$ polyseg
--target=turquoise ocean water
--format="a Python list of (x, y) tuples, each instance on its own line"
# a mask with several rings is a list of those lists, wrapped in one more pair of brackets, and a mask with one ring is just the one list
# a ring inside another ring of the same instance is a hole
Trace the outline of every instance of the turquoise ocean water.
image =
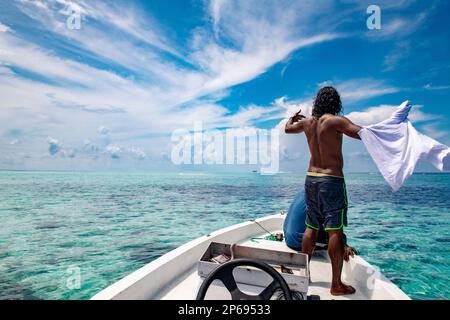
[[(217, 229), (250, 219), (286, 210), (298, 189), (303, 187), (304, 176), (300, 174), (281, 174), (274, 176), (262, 176), (258, 174), (177, 174), (32, 172), (0, 172), (0, 299), (87, 299), (102, 289), (167, 252), (188, 241)], [(379, 174), (347, 174), (347, 181), (350, 205), (348, 234), (350, 243), (358, 249), (364, 258), (381, 269), (384, 274), (414, 299), (450, 299), (450, 174), (415, 174), (398, 193), (393, 193)], [(75, 267), (80, 271), (81, 285), (80, 289), (68, 289), (67, 282)]]

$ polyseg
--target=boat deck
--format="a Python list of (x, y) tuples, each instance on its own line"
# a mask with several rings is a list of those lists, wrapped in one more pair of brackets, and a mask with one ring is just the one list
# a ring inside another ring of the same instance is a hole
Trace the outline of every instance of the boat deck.
[[(267, 235), (261, 228), (275, 234), (283, 227), (284, 215), (277, 214), (254, 220), (248, 221), (216, 231), (212, 233), (194, 240), (174, 250), (151, 262), (96, 294), (92, 299), (97, 300), (124, 300), (132, 299), (145, 300), (149, 299), (188, 300), (194, 300), (201, 285), (202, 280), (197, 271), (198, 260), (207, 249), (211, 242), (226, 243), (230, 244), (235, 243), (248, 246), (292, 253), (294, 251), (288, 248), (284, 242), (254, 239), (263, 237)], [(342, 277), (344, 282), (356, 288), (356, 294), (337, 297), (330, 295), (331, 266), (327, 251), (317, 251), (312, 258), (310, 265), (310, 280), (308, 295), (319, 295), (321, 300), (335, 299), (340, 300), (409, 300), (408, 296), (361, 257), (357, 256), (344, 263)], [(217, 280), (209, 289), (205, 299), (225, 300), (229, 299), (230, 295), (221, 282)], [(238, 284), (241, 291), (253, 295), (259, 294), (264, 288), (254, 286)]]
[[(343, 273), (343, 281), (357, 288), (357, 292), (353, 295), (349, 296), (332, 296), (329, 291), (331, 284), (331, 267), (328, 256), (327, 251), (318, 251), (313, 257), (310, 264), (310, 272), (311, 276), (308, 295), (318, 295), (323, 300), (365, 300), (369, 298), (364, 294), (366, 290), (359, 290), (357, 283), (351, 279), (347, 279), (345, 269)], [(197, 273), (197, 267), (195, 266), (177, 281), (175, 286), (167, 288), (158, 299), (166, 300), (195, 299), (202, 280)], [(238, 243), (245, 246), (269, 249), (288, 252), (296, 252), (287, 247), (284, 242), (278, 242), (266, 240), (246, 240)], [(225, 299), (230, 299), (230, 295), (219, 281), (211, 286), (206, 297), (208, 299), (220, 300)], [(242, 284), (238, 284), (239, 288), (243, 291), (249, 294), (258, 294), (265, 288), (252, 286)]]

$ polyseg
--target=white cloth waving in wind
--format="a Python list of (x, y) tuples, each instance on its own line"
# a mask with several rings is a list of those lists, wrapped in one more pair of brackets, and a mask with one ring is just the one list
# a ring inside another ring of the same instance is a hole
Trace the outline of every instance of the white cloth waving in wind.
[(450, 171), (450, 148), (438, 142), (433, 139), (418, 132), (409, 121), (408, 116), (412, 106), (408, 101), (403, 102), (390, 117), (390, 118), (377, 124), (365, 127), (358, 133), (369, 153), (375, 162), (381, 173), (394, 191), (397, 191), (412, 174), (419, 160), (428, 161), (440, 171)]

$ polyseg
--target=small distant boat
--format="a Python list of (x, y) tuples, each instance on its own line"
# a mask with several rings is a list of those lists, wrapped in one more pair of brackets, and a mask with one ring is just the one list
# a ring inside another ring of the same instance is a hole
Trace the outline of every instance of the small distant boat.
[[(264, 239), (266, 235), (279, 233), (282, 229), (285, 216), (281, 213), (249, 221), (219, 230), (183, 245), (141, 268), (103, 290), (94, 296), (92, 300), (195, 300), (203, 280), (198, 273), (198, 262), (200, 258), (213, 242), (236, 244), (252, 247), (291, 253), (297, 253), (287, 247), (284, 241), (273, 241)], [(344, 282), (354, 286), (357, 292), (353, 295), (339, 296), (333, 296), (329, 293), (331, 276), (331, 265), (326, 249), (314, 253), (309, 266), (310, 279), (307, 295), (313, 295), (321, 300), (411, 300), (408, 296), (400, 289), (361, 257), (357, 256), (344, 263), (342, 278)], [(213, 290), (215, 294), (211, 298), (216, 300), (229, 299), (226, 291)], [(261, 292), (261, 288), (246, 285), (244, 288), (248, 294)], [(255, 237), (259, 241), (254, 241)]]

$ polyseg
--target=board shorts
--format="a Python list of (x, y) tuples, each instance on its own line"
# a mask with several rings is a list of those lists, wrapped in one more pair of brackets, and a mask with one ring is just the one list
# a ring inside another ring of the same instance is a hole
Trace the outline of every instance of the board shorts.
[[(305, 222), (307, 215), (307, 208), (305, 200), (305, 193), (303, 187), (297, 194), (295, 198), (291, 204), (284, 221), (283, 228), (284, 236), (286, 245), (290, 248), (297, 251), (301, 251), (302, 245), (302, 241), (306, 228)], [(322, 229), (318, 232), (316, 245), (316, 249), (325, 248), (328, 241), (328, 234)]]
[(348, 205), (345, 179), (341, 177), (312, 173), (308, 173), (305, 182), (305, 197), (307, 208), (306, 226), (318, 232), (322, 228), (326, 231), (344, 230), (342, 229), (347, 226), (347, 213)]

